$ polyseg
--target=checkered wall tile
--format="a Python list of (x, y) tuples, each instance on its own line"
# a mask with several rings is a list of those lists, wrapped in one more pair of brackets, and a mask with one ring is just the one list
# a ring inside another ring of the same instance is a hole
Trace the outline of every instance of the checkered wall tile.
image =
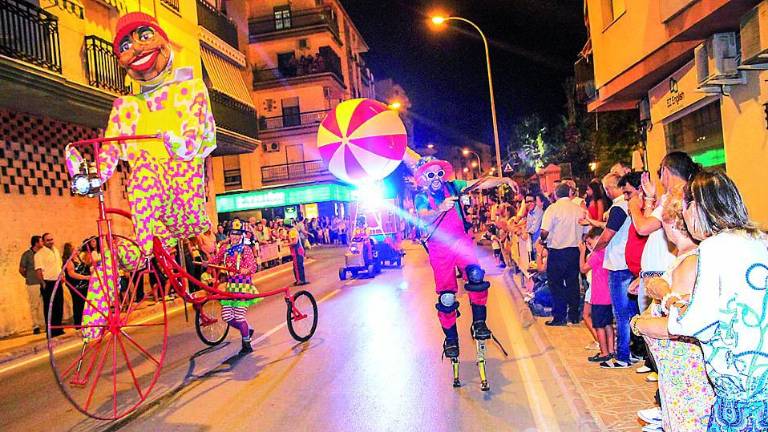
[[(71, 194), (69, 177), (64, 162), (64, 147), (70, 142), (101, 136), (101, 130), (29, 114), (0, 110), (0, 192), (7, 194), (53, 195), (63, 196)], [(118, 176), (121, 188), (124, 192), (127, 184), (127, 168), (118, 165)]]

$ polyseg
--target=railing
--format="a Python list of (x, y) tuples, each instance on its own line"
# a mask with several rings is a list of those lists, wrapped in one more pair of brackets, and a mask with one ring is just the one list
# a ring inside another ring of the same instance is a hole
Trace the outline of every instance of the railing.
[(58, 17), (42, 9), (20, 0), (0, 0), (0, 54), (14, 58), (60, 73), (61, 69), (61, 60), (58, 27)]
[(589, 61), (583, 57), (581, 57), (577, 60), (574, 66), (574, 70), (576, 86), (576, 98), (579, 103), (585, 103), (595, 98), (596, 92), (594, 70), (594, 65), (591, 60), (591, 55)]
[(276, 68), (266, 69), (254, 69), (253, 76), (254, 86), (261, 83), (289, 78), (307, 76), (324, 73), (333, 73), (342, 84), (344, 79), (341, 69), (341, 59), (328, 47), (321, 47), (316, 55), (298, 59), (292, 58), (290, 62)]
[(210, 4), (204, 0), (197, 0), (197, 12), (198, 24), (210, 31), (218, 37), (236, 49), (238, 49), (238, 38), (236, 25), (224, 14), (216, 9)]
[(213, 89), (209, 89), (209, 93), (211, 100), (211, 107), (217, 126), (221, 127), (246, 136), (254, 138), (258, 137), (257, 118), (255, 110), (244, 104), (220, 92)]
[(242, 183), (241, 172), (239, 168), (236, 169), (224, 170), (224, 186), (228, 188), (228, 190), (237, 189), (242, 188)]
[(161, 2), (162, 3), (171, 9), (175, 10), (177, 12), (181, 11), (180, 10), (180, 1), (178, 0), (160, 0)]
[(272, 33), (309, 27), (326, 25), (338, 39), (339, 35), (338, 21), (332, 8), (326, 6), (319, 8), (294, 11), (290, 10), (290, 16), (276, 19), (274, 15), (268, 15), (253, 18), (249, 20), (249, 38), (251, 42), (257, 42), (260, 36)]
[(86, 75), (88, 79), (89, 85), (109, 90), (121, 94), (127, 94), (131, 93), (131, 87), (125, 84), (126, 78), (126, 71), (119, 64), (116, 56), (114, 55), (111, 43), (96, 36), (90, 35), (85, 37), (85, 61)]
[(304, 178), (315, 175), (320, 175), (329, 173), (322, 160), (313, 160), (309, 161), (267, 166), (261, 167), (262, 178), (262, 182), (272, 182), (284, 180), (290, 180)]
[(293, 114), (285, 114), (280, 116), (268, 117), (259, 117), (259, 127), (260, 131), (274, 130), (289, 127), (312, 125), (315, 125), (321, 123), (329, 110), (319, 110)]

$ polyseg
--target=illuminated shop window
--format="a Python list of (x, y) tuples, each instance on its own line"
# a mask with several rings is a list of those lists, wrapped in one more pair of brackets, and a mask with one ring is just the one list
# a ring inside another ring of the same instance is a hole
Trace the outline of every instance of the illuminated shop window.
[(725, 156), (722, 125), (719, 100), (705, 106), (665, 125), (666, 147), (668, 152), (675, 151), (683, 151), (689, 154), (695, 161), (708, 168), (715, 167), (725, 169)]

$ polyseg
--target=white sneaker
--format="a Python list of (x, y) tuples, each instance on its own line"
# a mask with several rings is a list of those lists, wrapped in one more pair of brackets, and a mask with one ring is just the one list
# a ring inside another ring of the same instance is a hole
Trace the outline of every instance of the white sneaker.
[(663, 432), (663, 429), (661, 425), (655, 424), (650, 424), (643, 427), (642, 427), (641, 431), (644, 432)]
[(662, 425), (662, 415), (660, 407), (655, 407), (647, 409), (641, 410), (637, 412), (638, 417), (645, 422), (654, 425)]
[(636, 369), (636, 373), (641, 374), (648, 373), (652, 371), (653, 370), (645, 365), (642, 366)]
[(597, 341), (595, 341), (589, 344), (590, 345), (585, 346), (585, 350), (598, 350), (600, 349), (599, 344)]

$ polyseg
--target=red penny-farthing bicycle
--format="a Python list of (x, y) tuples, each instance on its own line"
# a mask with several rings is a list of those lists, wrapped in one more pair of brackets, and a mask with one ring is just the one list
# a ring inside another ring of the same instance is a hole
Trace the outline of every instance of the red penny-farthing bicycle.
[[(293, 294), (288, 287), (257, 294), (229, 293), (218, 286), (218, 272), (227, 270), (223, 267), (209, 266), (214, 281), (211, 285), (201, 282), (184, 270), (158, 240), (154, 238), (152, 258), (143, 254), (133, 237), (129, 212), (107, 207), (97, 164), (92, 164), (73, 177), (73, 192), (78, 195), (98, 198), (97, 234), (85, 241), (66, 263), (55, 286), (52, 298), (67, 291), (75, 304), (81, 304), (86, 313), (80, 322), (60, 325), (48, 325), (48, 347), (51, 366), (60, 389), (73, 406), (85, 415), (101, 420), (115, 420), (129, 414), (148, 399), (157, 382), (165, 357), (168, 338), (168, 319), (165, 301), (166, 285), (194, 307), (197, 334), (204, 343), (212, 346), (221, 343), (227, 337), (228, 325), (220, 319), (220, 299), (248, 299), (282, 295), (286, 304), (286, 322), (290, 335), (299, 342), (307, 342), (316, 331), (318, 316), (317, 303), (309, 291), (299, 291)], [(82, 153), (98, 159), (102, 143), (127, 140), (138, 141), (158, 138), (154, 136), (124, 136), (117, 138), (102, 138), (71, 143)], [(151, 287), (159, 307), (147, 308), (150, 300), (144, 289)], [(51, 337), (62, 332), (75, 336), (63, 338)], [(189, 286), (196, 286), (200, 291), (190, 294)], [(53, 305), (52, 301), (48, 315), (52, 317)]]

